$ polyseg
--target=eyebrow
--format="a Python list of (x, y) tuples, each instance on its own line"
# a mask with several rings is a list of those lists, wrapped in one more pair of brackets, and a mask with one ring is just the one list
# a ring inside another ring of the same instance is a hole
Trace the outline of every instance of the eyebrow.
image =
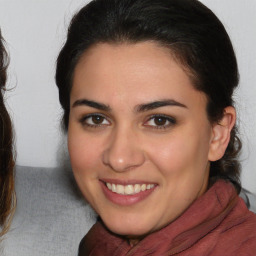
[[(156, 109), (161, 107), (170, 106), (176, 106), (184, 108), (187, 108), (187, 106), (172, 99), (165, 99), (167, 100), (162, 100), (151, 102), (145, 104), (141, 104), (136, 106), (135, 109), (136, 112), (143, 112)], [(111, 110), (110, 106), (105, 104), (96, 102), (91, 100), (85, 99), (78, 99), (80, 100), (76, 100), (73, 104), (72, 107), (83, 106), (87, 106), (104, 111), (110, 112)]]
[(162, 107), (169, 106), (176, 106), (184, 108), (187, 108), (187, 106), (172, 99), (165, 99), (167, 100), (162, 100), (151, 102), (144, 104), (143, 104), (136, 106), (136, 111), (139, 112), (143, 112), (155, 109)]
[(111, 110), (110, 106), (90, 100), (84, 99), (80, 99), (76, 101), (72, 104), (72, 107), (83, 106), (87, 106), (97, 109), (104, 111), (111, 111)]

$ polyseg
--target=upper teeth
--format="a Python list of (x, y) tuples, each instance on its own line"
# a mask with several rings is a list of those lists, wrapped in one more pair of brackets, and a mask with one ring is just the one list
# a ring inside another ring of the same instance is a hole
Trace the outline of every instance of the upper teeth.
[(109, 190), (118, 194), (125, 195), (131, 195), (136, 194), (142, 191), (144, 191), (148, 189), (151, 189), (156, 186), (153, 184), (142, 184), (126, 185), (116, 184), (106, 183), (107, 186)]

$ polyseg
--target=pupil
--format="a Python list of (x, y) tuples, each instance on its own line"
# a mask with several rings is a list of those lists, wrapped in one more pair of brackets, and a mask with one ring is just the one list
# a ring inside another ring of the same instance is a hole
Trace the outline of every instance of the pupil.
[(99, 116), (93, 116), (92, 119), (93, 123), (96, 124), (101, 124), (103, 121), (103, 117)]
[(155, 124), (159, 126), (162, 126), (166, 124), (166, 118), (160, 117), (156, 117), (155, 120)]

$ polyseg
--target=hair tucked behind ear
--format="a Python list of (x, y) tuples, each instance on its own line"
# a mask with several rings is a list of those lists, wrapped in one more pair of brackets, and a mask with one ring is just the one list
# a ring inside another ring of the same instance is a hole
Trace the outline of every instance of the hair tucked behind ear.
[(14, 189), (14, 165), (13, 142), (13, 137), (11, 120), (4, 104), (4, 99), (3, 95), (5, 91), (5, 85), (7, 77), (6, 72), (8, 61), (7, 54), (4, 47), (3, 42), (0, 30), (0, 95), (0, 225), (2, 226), (2, 230), (0, 232), (0, 237), (8, 231), (13, 214), (15, 209), (16, 199)]
[[(56, 73), (56, 83), (59, 89), (59, 99), (64, 111), (64, 125), (66, 130), (68, 129), (69, 115), (69, 104), (74, 70), (80, 58), (87, 49), (98, 43), (135, 43), (145, 41), (154, 41), (163, 46), (169, 48), (175, 59), (181, 63), (191, 79), (196, 90), (204, 92), (208, 99), (207, 111), (210, 122), (219, 122), (227, 106), (233, 106), (232, 94), (238, 83), (239, 77), (236, 57), (229, 37), (223, 25), (213, 12), (197, 0), (94, 0), (80, 10), (72, 20), (68, 32), (67, 40), (58, 57)], [(241, 148), (241, 144), (235, 127), (231, 133), (230, 142), (223, 158), (210, 164), (210, 175), (213, 179), (222, 178), (231, 180), (240, 191), (240, 165), (238, 161), (238, 155)]]

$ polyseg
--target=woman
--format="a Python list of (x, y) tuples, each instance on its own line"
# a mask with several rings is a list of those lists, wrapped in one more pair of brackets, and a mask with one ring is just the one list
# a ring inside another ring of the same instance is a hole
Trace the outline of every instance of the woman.
[(2, 228), (0, 233), (0, 237), (1, 236), (6, 233), (9, 227), (12, 216), (14, 212), (15, 204), (14, 181), (14, 162), (12, 140), (12, 127), (10, 118), (4, 104), (4, 99), (3, 95), (5, 90), (6, 76), (6, 72), (8, 61), (7, 54), (4, 47), (3, 43), (3, 39), (0, 32), (0, 86), (1, 90), (0, 97), (0, 135), (1, 133), (0, 142), (0, 150), (1, 154), (0, 159), (0, 224)]
[(197, 0), (95, 0), (80, 10), (70, 24), (67, 40), (58, 57), (56, 76), (60, 102), (64, 110), (64, 126), (68, 133), (68, 145), (73, 172), (80, 190), (99, 216), (99, 220), (81, 242), (78, 255), (256, 255), (256, 216), (248, 210), (238, 195), (241, 187), (239, 179), (240, 167), (237, 157), (241, 146), (235, 127), (236, 113), (233, 105), (232, 94), (238, 83), (238, 72), (236, 58), (229, 38), (222, 24), (212, 12)]

